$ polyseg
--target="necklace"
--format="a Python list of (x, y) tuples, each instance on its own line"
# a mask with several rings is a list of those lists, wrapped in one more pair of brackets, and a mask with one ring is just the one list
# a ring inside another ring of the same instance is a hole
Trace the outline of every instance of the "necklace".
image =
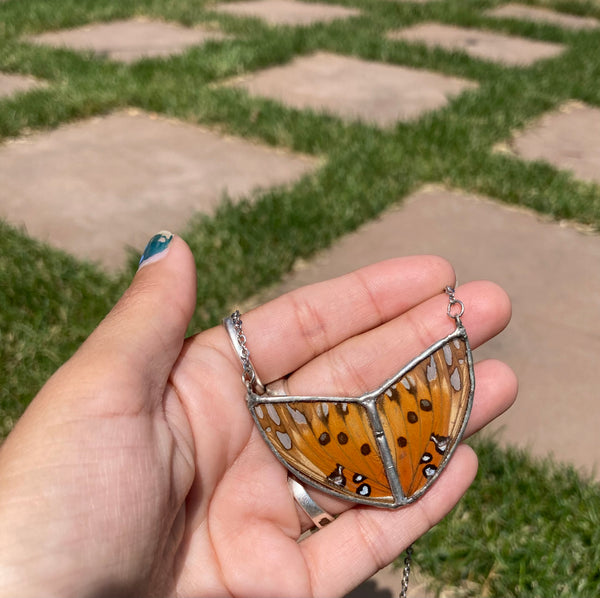
[[(263, 438), (278, 459), (296, 479), (338, 498), (374, 507), (397, 508), (410, 504), (427, 492), (446, 466), (463, 436), (472, 406), (475, 384), (472, 355), (466, 331), (462, 323), (464, 304), (456, 298), (454, 288), (446, 287), (448, 297), (447, 314), (455, 323), (455, 329), (404, 365), (397, 373), (372, 391), (358, 397), (332, 396), (289, 396), (272, 392), (260, 382), (250, 358), (239, 311), (223, 321), (241, 361), (248, 408)], [(405, 563), (401, 596), (406, 596), (412, 549), (408, 548)]]

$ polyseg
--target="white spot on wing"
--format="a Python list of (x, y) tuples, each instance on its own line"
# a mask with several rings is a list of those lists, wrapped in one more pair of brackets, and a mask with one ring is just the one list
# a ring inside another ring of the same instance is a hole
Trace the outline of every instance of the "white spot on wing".
[(448, 366), (452, 365), (452, 351), (449, 345), (447, 344), (443, 346), (443, 349), (445, 360)]
[(264, 417), (264, 416), (262, 408), (259, 404), (258, 406), (255, 407), (255, 412), (260, 420), (261, 419)]
[(268, 413), (270, 417), (276, 425), (279, 425), (281, 422), (280, 418), (274, 406), (270, 404), (266, 404), (266, 408)]
[(276, 433), (277, 437), (285, 449), (288, 450), (291, 448), (292, 444), (290, 436), (286, 433), (280, 432), (281, 431), (276, 431)]
[(437, 377), (437, 369), (433, 356), (431, 356), (430, 363), (427, 367), (427, 380), (430, 382), (436, 379)]
[(460, 375), (458, 368), (455, 368), (455, 369), (451, 376), (450, 380), (451, 384), (454, 389), (454, 390), (458, 391), (460, 390), (462, 386), (461, 382)]
[(306, 418), (303, 413), (298, 410), (291, 407), (291, 406), (287, 405), (288, 412), (290, 413), (294, 421), (299, 424), (307, 424), (307, 422)]
[(406, 377), (403, 377), (401, 380), (402, 385), (408, 390), (410, 390), (411, 386), (409, 382)]

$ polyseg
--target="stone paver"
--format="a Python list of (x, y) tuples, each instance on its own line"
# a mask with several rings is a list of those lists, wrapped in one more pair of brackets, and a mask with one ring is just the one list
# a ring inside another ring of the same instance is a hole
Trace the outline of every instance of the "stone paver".
[(359, 10), (330, 4), (309, 3), (293, 0), (253, 0), (218, 4), (212, 9), (234, 15), (244, 17), (254, 17), (259, 18), (272, 25), (308, 25), (319, 22), (328, 22), (342, 18), (347, 18), (361, 14)]
[(461, 50), (476, 58), (481, 58), (513, 66), (528, 66), (539, 60), (555, 57), (564, 51), (565, 47), (560, 44), (537, 41), (515, 36), (510, 36), (486, 31), (432, 23), (424, 23), (409, 28), (393, 31), (387, 34), (389, 39), (423, 43), (431, 47), (441, 47), (448, 50)]
[(569, 170), (581, 179), (600, 183), (600, 109), (592, 107), (576, 102), (570, 102), (557, 111), (546, 114), (536, 123), (522, 133), (517, 135), (510, 141), (509, 146), (517, 155), (528, 160), (544, 160), (559, 168)]
[(27, 38), (34, 43), (59, 47), (66, 47), (77, 50), (90, 50), (101, 55), (105, 55), (114, 60), (130, 63), (145, 57), (159, 57), (180, 53), (191, 46), (198, 45), (210, 40), (221, 39), (226, 37), (220, 32), (199, 27), (189, 28), (178, 24), (140, 19), (133, 19), (103, 23), (95, 23), (74, 29), (49, 32)]
[(505, 288), (513, 300), (513, 318), (508, 330), (475, 352), (476, 360), (489, 357), (501, 359), (511, 365), (520, 379), (519, 399), (513, 408), (496, 421), (492, 429), (500, 431), (500, 440), (528, 449), (537, 456), (553, 453), (561, 460), (589, 470), (600, 465), (597, 417), (597, 375), (600, 343), (600, 235), (585, 234), (572, 227), (542, 220), (536, 215), (466, 194), (431, 188), (414, 194), (403, 205), (346, 237), (293, 274), (280, 286), (272, 290), (270, 296), (310, 283), (331, 278), (372, 262), (396, 256), (424, 253), (442, 255), (453, 263), (460, 282), (481, 279), (493, 280)]
[[(402, 576), (402, 569), (395, 568), (393, 564), (379, 571), (378, 573), (346, 595), (345, 598), (395, 598), (400, 596)], [(434, 598), (435, 594), (427, 590), (425, 578), (414, 564), (410, 574), (407, 598)], [(450, 596), (444, 593), (445, 598), (450, 598)]]
[(181, 230), (194, 212), (210, 212), (226, 193), (233, 199), (248, 195), (255, 190), (293, 182), (316, 167), (317, 160), (279, 151), (236, 138), (220, 136), (206, 129), (181, 122), (151, 117), (147, 114), (117, 113), (106, 117), (67, 125), (47, 134), (40, 134), (0, 146), (0, 217), (18, 226), (24, 225), (28, 233), (83, 258), (94, 260), (109, 268), (118, 268), (124, 264), (127, 246), (142, 249), (150, 236), (159, 229)]
[(42, 83), (31, 77), (13, 74), (4, 73), (0, 72), (0, 97), (5, 97), (20, 92), (29, 90), (42, 85)]
[(504, 18), (511, 18), (558, 25), (565, 28), (578, 30), (581, 29), (594, 29), (600, 26), (600, 22), (594, 18), (588, 17), (581, 17), (558, 12), (545, 8), (541, 8), (518, 4), (507, 4), (485, 12), (485, 14), (493, 17)]
[(444, 106), (450, 97), (456, 96), (464, 90), (475, 88), (477, 83), (431, 72), (321, 52), (310, 56), (297, 58), (287, 65), (274, 67), (231, 81), (229, 85), (245, 88), (250, 94), (275, 99), (295, 108), (322, 111), (350, 120), (359, 119), (386, 127), (398, 121), (414, 119), (425, 112)]

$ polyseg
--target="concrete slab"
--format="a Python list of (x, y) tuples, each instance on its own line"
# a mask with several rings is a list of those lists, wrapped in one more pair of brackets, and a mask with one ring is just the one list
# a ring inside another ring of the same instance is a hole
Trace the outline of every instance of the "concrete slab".
[(448, 98), (460, 94), (463, 90), (475, 88), (477, 83), (426, 71), (321, 52), (310, 56), (297, 58), (287, 65), (270, 68), (229, 82), (226, 84), (246, 89), (250, 94), (275, 99), (295, 108), (303, 109), (308, 108), (332, 114), (348, 120), (358, 119), (385, 127), (393, 124), (399, 120), (415, 119), (423, 113), (447, 105)]
[(559, 168), (572, 171), (576, 176), (584, 180), (600, 183), (600, 109), (588, 106), (578, 102), (569, 102), (556, 111), (545, 115), (522, 133), (515, 135), (508, 145), (508, 149), (526, 160), (544, 160)]
[(426, 253), (443, 255), (454, 264), (460, 283), (481, 278), (496, 281), (507, 290), (513, 300), (513, 318), (508, 330), (475, 352), (476, 360), (489, 357), (501, 359), (512, 366), (520, 380), (519, 400), (511, 410), (496, 421), (491, 429), (499, 431), (501, 441), (530, 449), (537, 457), (554, 453), (557, 458), (589, 471), (600, 464), (598, 385), (597, 374), (600, 344), (600, 235), (585, 234), (568, 225), (545, 221), (531, 212), (512, 208), (472, 195), (430, 187), (414, 194), (403, 205), (339, 241), (333, 248), (300, 267), (268, 296), (274, 296), (296, 287), (342, 274), (363, 265), (395, 256)]
[(600, 27), (600, 21), (590, 17), (582, 17), (554, 11), (550, 9), (511, 3), (489, 10), (484, 13), (489, 16), (500, 18), (510, 18), (557, 25), (565, 28), (577, 30), (586, 29), (594, 29)]
[[(400, 568), (395, 568), (393, 564), (384, 568), (371, 578), (346, 595), (345, 598), (395, 598), (400, 595), (402, 587), (402, 576), (403, 570)], [(428, 591), (425, 578), (413, 564), (410, 575), (407, 598), (434, 598), (436, 595), (432, 592)], [(453, 594), (449, 592), (444, 592), (444, 598), (452, 598)]]
[(360, 10), (329, 4), (309, 3), (293, 0), (250, 0), (252, 1), (232, 2), (215, 5), (214, 10), (240, 17), (254, 17), (259, 18), (272, 25), (287, 25), (298, 26), (309, 25), (319, 22), (329, 22), (334, 20), (356, 16), (361, 14)]
[(211, 211), (226, 193), (235, 199), (257, 190), (294, 182), (317, 166), (317, 160), (258, 145), (242, 139), (222, 136), (201, 127), (133, 112), (125, 112), (64, 126), (49, 133), (39, 134), (0, 146), (0, 217), (18, 226), (24, 226), (29, 234), (80, 257), (99, 262), (108, 269), (123, 267), (127, 245), (141, 251), (151, 235), (161, 229), (181, 230), (193, 213)]
[(181, 53), (189, 47), (202, 44), (209, 40), (222, 39), (226, 37), (221, 32), (200, 27), (189, 28), (178, 24), (142, 19), (132, 19), (102, 23), (95, 23), (74, 29), (48, 32), (27, 38), (30, 42), (58, 47), (66, 47), (77, 50), (90, 50), (114, 60), (130, 63), (145, 57), (158, 57)]
[(424, 23), (409, 28), (388, 32), (388, 39), (423, 43), (431, 47), (441, 47), (448, 50), (456, 50), (463, 51), (476, 58), (480, 58), (513, 66), (528, 66), (539, 60), (555, 57), (564, 51), (565, 47), (560, 44), (531, 40), (524, 38), (499, 34), (487, 31), (445, 25), (434, 23)]
[(41, 82), (32, 77), (0, 72), (0, 98), (9, 96), (19, 92), (27, 91), (36, 87), (43, 85)]

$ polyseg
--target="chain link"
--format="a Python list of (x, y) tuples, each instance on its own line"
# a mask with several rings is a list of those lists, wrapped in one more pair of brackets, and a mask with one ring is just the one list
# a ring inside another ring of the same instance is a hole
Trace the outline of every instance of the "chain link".
[(250, 353), (246, 344), (247, 340), (242, 328), (242, 322), (239, 310), (237, 310), (230, 316), (236, 333), (236, 338), (241, 350), (240, 357), (243, 369), (242, 379), (247, 387), (251, 388), (256, 378), (256, 374), (250, 360)]
[(411, 569), (413, 549), (411, 544), (406, 550), (406, 556), (404, 560), (404, 566), (400, 593), (398, 598), (407, 598), (407, 595), (409, 583), (409, 578)]
[[(458, 299), (455, 298), (455, 289), (450, 286), (446, 286), (445, 291), (449, 298), (449, 303), (447, 309), (447, 313), (449, 317), (454, 319), (458, 327), (462, 325), (461, 318), (464, 313), (465, 309), (464, 303)], [(458, 305), (458, 312), (453, 308)]]
[(247, 340), (242, 328), (242, 322), (239, 310), (236, 310), (230, 318), (234, 328), (237, 342), (239, 346), (239, 354), (243, 369), (242, 380), (249, 390), (260, 394), (264, 394), (264, 387), (258, 377), (250, 359), (250, 352), (246, 344)]

